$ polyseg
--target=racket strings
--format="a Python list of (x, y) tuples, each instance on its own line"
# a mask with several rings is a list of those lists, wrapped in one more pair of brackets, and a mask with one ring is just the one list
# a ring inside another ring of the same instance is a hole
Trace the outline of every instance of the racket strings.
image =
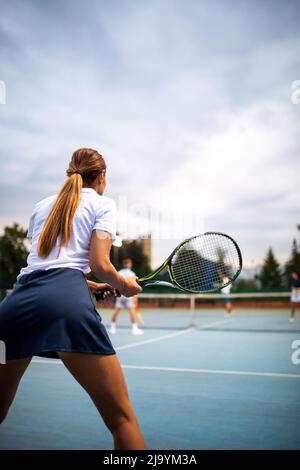
[(220, 289), (229, 283), (238, 273), (241, 267), (239, 254), (235, 245), (231, 239), (221, 234), (205, 234), (194, 238), (184, 243), (174, 255), (171, 262), (171, 270), (174, 281), (181, 287), (187, 290), (198, 292), (205, 292)]

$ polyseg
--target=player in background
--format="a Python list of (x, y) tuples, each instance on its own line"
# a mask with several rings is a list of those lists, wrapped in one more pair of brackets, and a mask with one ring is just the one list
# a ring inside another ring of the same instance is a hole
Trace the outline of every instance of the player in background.
[[(231, 288), (231, 284), (228, 284), (228, 285), (222, 288), (221, 291), (223, 295), (223, 299), (225, 304), (226, 311), (225, 316), (226, 318), (230, 318), (232, 314), (233, 308), (233, 306), (230, 297)], [(222, 277), (222, 283), (226, 284), (224, 283), (230, 282), (230, 278), (223, 273), (221, 277)]]
[(300, 273), (294, 270), (291, 274), (292, 282), (291, 303), (291, 315), (289, 320), (291, 323), (295, 321), (295, 316), (296, 308), (300, 306)]
[[(109, 330), (111, 334), (116, 334), (117, 330), (116, 325), (117, 319), (120, 313), (121, 309), (127, 309), (129, 313), (132, 326), (132, 335), (142, 335), (143, 331), (139, 328), (136, 322), (136, 316), (137, 302), (135, 297), (126, 297), (122, 295), (119, 298), (118, 296), (116, 300), (115, 309), (112, 318), (110, 330)], [(124, 278), (132, 278), (136, 279), (136, 275), (132, 270), (132, 260), (129, 258), (125, 258), (122, 263), (123, 267), (119, 272)]]
[[(143, 318), (142, 313), (139, 306), (138, 296), (134, 296), (135, 302), (136, 317), (139, 321), (141, 325), (144, 325), (145, 323)], [(111, 300), (111, 296), (109, 292), (108, 294), (108, 298), (107, 302), (109, 302)]]

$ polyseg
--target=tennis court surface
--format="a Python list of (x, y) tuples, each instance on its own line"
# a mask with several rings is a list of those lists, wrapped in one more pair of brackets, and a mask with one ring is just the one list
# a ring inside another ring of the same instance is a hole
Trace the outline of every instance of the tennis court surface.
[[(289, 323), (289, 309), (283, 308), (246, 309), (237, 304), (232, 318), (224, 318), (224, 308), (202, 308), (192, 311), (188, 308), (146, 308), (142, 310), (145, 322), (143, 336), (131, 336), (127, 312), (122, 313), (118, 332), (112, 339), (124, 369), (132, 401), (143, 432), (150, 449), (300, 449), (300, 365), (292, 362), (293, 342), (300, 339), (300, 315), (293, 324)], [(34, 358), (24, 377), (14, 404), (6, 421), (0, 428), (0, 449), (112, 449), (112, 440), (90, 400), (59, 361)], [(110, 310), (101, 311), (104, 322), (109, 326)]]

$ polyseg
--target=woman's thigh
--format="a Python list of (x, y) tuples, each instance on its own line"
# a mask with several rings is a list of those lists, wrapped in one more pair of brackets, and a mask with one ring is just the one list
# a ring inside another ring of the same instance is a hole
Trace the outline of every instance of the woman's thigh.
[(21, 379), (31, 360), (31, 356), (30, 358), (6, 361), (8, 363), (0, 365), (0, 417), (2, 421), (4, 419), (11, 404), (14, 398), (19, 384)]
[(88, 393), (92, 399), (107, 425), (112, 431), (117, 427), (125, 420), (135, 420), (134, 413), (129, 400), (127, 387), (123, 373), (118, 359), (116, 355), (94, 355), (88, 354), (57, 352), (64, 364), (78, 382)]

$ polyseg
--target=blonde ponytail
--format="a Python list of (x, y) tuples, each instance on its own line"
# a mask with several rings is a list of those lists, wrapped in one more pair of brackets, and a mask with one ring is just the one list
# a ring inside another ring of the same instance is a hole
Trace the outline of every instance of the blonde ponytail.
[(73, 218), (80, 201), (83, 184), (84, 181), (90, 184), (97, 176), (101, 171), (105, 170), (106, 166), (103, 157), (96, 151), (92, 149), (80, 149), (74, 152), (67, 172), (68, 178), (60, 191), (58, 196), (45, 222), (38, 241), (38, 255), (43, 258), (47, 258), (56, 244), (56, 240), (60, 235), (60, 247), (67, 245), (71, 238)]

